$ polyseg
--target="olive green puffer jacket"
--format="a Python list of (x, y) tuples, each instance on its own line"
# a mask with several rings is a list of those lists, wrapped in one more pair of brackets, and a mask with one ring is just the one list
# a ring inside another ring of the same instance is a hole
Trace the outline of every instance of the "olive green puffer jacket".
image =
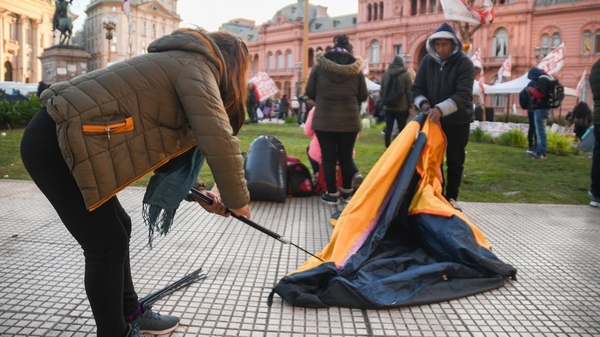
[(197, 145), (199, 152), (205, 155), (225, 204), (230, 208), (240, 208), (248, 204), (250, 197), (247, 189), (239, 140), (235, 137), (222, 101), (220, 92), (225, 91), (227, 73), (221, 53), (211, 38), (200, 32), (178, 30), (151, 43), (148, 49), (149, 53), (118, 62), (108, 67), (78, 76), (69, 81), (55, 84), (41, 94), (48, 112), (57, 125), (58, 140), (63, 156), (81, 191), (88, 209), (93, 210), (127, 186), (166, 163), (172, 158)]

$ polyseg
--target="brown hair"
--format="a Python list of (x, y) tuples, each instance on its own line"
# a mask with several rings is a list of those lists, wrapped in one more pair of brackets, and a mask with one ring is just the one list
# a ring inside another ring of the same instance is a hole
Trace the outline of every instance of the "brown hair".
[(227, 89), (225, 93), (222, 93), (222, 97), (230, 122), (235, 134), (237, 134), (245, 122), (246, 110), (245, 104), (247, 93), (247, 74), (250, 64), (250, 55), (246, 45), (241, 38), (233, 34), (223, 31), (212, 32), (207, 34), (216, 44), (219, 48), (223, 57), (227, 71)]

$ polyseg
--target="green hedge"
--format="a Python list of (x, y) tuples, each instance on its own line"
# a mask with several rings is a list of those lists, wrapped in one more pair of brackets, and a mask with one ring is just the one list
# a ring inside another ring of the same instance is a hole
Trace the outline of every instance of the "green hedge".
[(0, 128), (12, 129), (17, 127), (26, 125), (43, 106), (40, 100), (36, 95), (31, 95), (28, 100), (14, 101), (10, 102), (5, 99), (0, 100)]

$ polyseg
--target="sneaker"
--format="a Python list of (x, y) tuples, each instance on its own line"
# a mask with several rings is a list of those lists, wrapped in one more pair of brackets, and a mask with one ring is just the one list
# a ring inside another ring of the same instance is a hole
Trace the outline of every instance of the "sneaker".
[(448, 198), (448, 202), (452, 205), (451, 206), (457, 210), (462, 212), (462, 208), (460, 208), (456, 200), (451, 198), (449, 200)]
[(132, 325), (128, 325), (129, 331), (126, 337), (144, 337), (144, 336), (141, 332), (140, 334), (139, 328), (137, 325), (131, 326)]
[(352, 198), (354, 193), (354, 189), (345, 189), (341, 188), (340, 190), (341, 194), (341, 199), (342, 203), (349, 203)]
[(542, 160), (546, 159), (546, 155), (544, 154), (536, 154), (532, 156), (532, 159), (538, 159)]
[(339, 204), (340, 192), (331, 193), (327, 192), (326, 192), (321, 195), (321, 200), (325, 203), (331, 205), (335, 205)]
[(600, 207), (600, 197), (592, 196), (592, 200), (591, 200), (589, 205), (592, 207), (596, 207), (596, 208)]
[(140, 333), (147, 333), (157, 335), (167, 334), (176, 329), (179, 323), (179, 318), (174, 316), (164, 315), (156, 313), (151, 310), (152, 305), (144, 305), (142, 311), (144, 312), (129, 324), (138, 325)]
[(364, 179), (362, 175), (361, 174), (357, 172), (354, 176), (352, 182), (352, 188), (355, 192), (357, 190), (362, 183)]
[(535, 149), (532, 148), (528, 148), (526, 151), (527, 155), (531, 156), (535, 155)]

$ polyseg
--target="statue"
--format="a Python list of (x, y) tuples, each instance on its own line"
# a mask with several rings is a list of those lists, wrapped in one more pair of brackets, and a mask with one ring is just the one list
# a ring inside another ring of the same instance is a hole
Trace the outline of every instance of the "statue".
[(72, 20), (68, 15), (68, 7), (72, 2), (74, 0), (56, 0), (55, 5), (56, 9), (53, 18), (53, 32), (59, 30), (61, 33), (59, 41), (60, 44), (68, 44), (70, 40), (72, 33), (73, 26)]

